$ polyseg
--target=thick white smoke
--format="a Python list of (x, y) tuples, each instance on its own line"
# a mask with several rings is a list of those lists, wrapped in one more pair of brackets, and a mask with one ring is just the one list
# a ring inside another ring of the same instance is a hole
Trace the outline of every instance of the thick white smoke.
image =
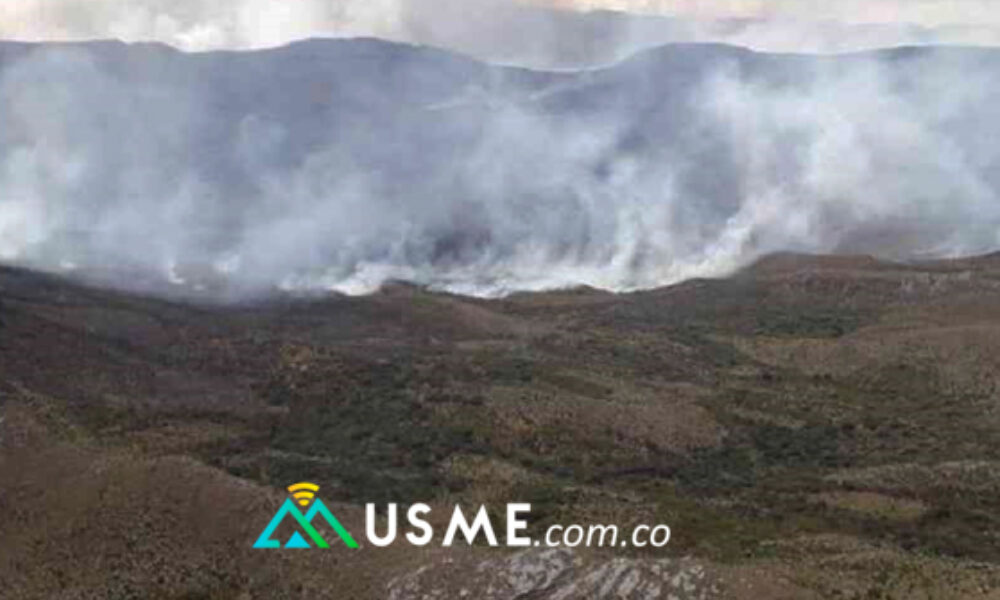
[(4, 68), (0, 80), (0, 261), (116, 275), (121, 285), (143, 285), (138, 276), (193, 285), (222, 285), (238, 295), (259, 293), (275, 286), (367, 293), (388, 279), (404, 279), (463, 293), (484, 295), (584, 284), (614, 290), (648, 288), (690, 277), (723, 274), (773, 250), (864, 251), (900, 258), (988, 251), (1000, 247), (1000, 159), (996, 145), (1000, 63), (992, 52), (941, 51), (910, 58), (884, 55), (827, 59), (767, 56), (701, 46), (660, 50), (606, 70), (548, 74), (494, 68), (432, 52), (372, 42), (307, 45), (256, 54), (183, 56), (162, 48), (105, 45), (33, 51)]
[(963, 77), (983, 70), (944, 54), (922, 64), (903, 95), (892, 84), (891, 68), (873, 61), (857, 61), (839, 72), (821, 74), (803, 91), (774, 90), (743, 82), (724, 72), (715, 74), (706, 87), (706, 110), (711, 111), (740, 147), (744, 192), (740, 207), (728, 220), (722, 254), (738, 258), (742, 253), (791, 249), (818, 252), (870, 252), (899, 259), (923, 255), (950, 256), (990, 251), (1000, 246), (1000, 206), (995, 168), (1000, 152), (982, 137), (998, 116), (995, 103), (999, 89), (993, 85), (971, 84)]

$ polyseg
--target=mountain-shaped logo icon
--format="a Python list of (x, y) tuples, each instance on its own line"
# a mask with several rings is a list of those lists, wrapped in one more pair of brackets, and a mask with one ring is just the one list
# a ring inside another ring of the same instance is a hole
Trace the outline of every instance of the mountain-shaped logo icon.
[[(331, 547), (312, 524), (316, 516), (322, 516), (348, 547), (359, 548), (358, 544), (320, 499), (315, 496), (320, 487), (311, 483), (304, 482), (289, 486), (288, 491), (294, 498), (287, 498), (252, 547), (260, 549), (306, 549), (316, 547), (325, 549)], [(292, 518), (298, 528), (283, 546), (279, 540), (271, 538), (287, 516)], [(303, 516), (295, 502), (304, 507), (311, 503), (311, 507)], [(312, 544), (303, 536), (301, 532), (304, 532)]]

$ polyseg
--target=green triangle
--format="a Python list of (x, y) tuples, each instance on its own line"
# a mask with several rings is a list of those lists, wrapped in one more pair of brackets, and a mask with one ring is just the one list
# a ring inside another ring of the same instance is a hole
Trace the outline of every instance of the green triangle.
[(309, 544), (305, 540), (300, 534), (297, 530), (285, 545), (284, 547), (287, 549), (306, 549), (310, 548)]

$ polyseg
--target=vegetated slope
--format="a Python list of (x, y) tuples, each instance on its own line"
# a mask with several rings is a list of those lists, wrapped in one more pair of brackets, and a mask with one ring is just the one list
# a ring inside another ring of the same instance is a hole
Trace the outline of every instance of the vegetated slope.
[[(994, 258), (896, 265), (864, 257), (781, 255), (767, 258), (728, 279), (696, 281), (619, 297), (585, 288), (487, 301), (437, 294), (399, 283), (369, 297), (281, 297), (246, 305), (193, 305), (94, 289), (63, 279), (15, 269), (0, 269), (0, 509), (0, 580), (11, 597), (84, 597), (129, 594), (151, 597), (238, 597), (243, 593), (276, 597), (409, 597), (466, 590), (498, 599), (510, 591), (590, 597), (622, 590), (631, 598), (673, 579), (693, 582), (685, 597), (975, 597), (998, 590), (997, 475), (1000, 429), (996, 408), (1000, 314), (1000, 267)], [(363, 502), (429, 502), (437, 506), (532, 502), (534, 535), (552, 523), (668, 523), (675, 535), (665, 551), (613, 550), (518, 554), (482, 548), (373, 550), (272, 554), (249, 549), (283, 496), (281, 487), (302, 480), (314, 481), (349, 529), (361, 537)], [(603, 592), (586, 585), (613, 581)], [(627, 571), (642, 583), (629, 589)]]

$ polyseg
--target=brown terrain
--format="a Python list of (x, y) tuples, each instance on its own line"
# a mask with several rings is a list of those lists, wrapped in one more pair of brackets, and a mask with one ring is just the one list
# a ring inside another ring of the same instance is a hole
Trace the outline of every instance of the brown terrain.
[[(282, 298), (231, 305), (161, 299), (93, 288), (68, 279), (0, 267), (0, 598), (23, 598), (432, 598), (529, 599), (582, 598), (925, 599), (1000, 598), (1000, 256), (899, 265), (868, 258), (788, 255), (771, 256), (727, 279), (690, 281), (658, 290), (620, 295), (582, 289), (477, 301), (396, 283), (369, 297)], [(480, 546), (372, 548), (364, 539), (363, 503), (420, 502), (446, 507), (532, 503), (532, 534), (554, 523), (669, 524), (674, 535), (666, 549), (503, 549)], [(257, 551), (250, 547), (286, 496), (283, 487), (299, 481), (316, 481), (321, 496), (363, 546), (359, 549)]]

